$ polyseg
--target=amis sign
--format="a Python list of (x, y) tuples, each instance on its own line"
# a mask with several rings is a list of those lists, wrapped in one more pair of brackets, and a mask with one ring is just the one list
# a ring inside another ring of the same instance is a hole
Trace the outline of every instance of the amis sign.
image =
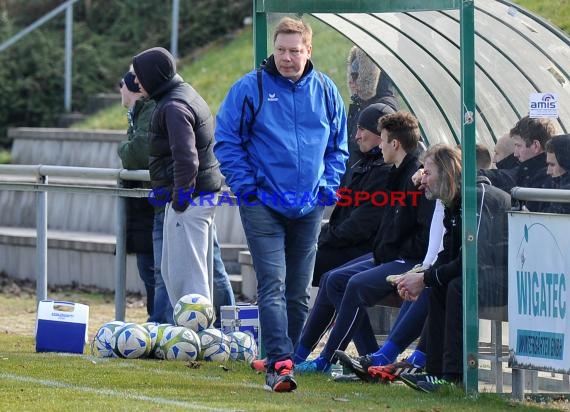
[(558, 98), (557, 94), (549, 93), (532, 93), (529, 97), (529, 117), (534, 118), (548, 117), (549, 118), (558, 118)]
[(564, 373), (570, 373), (570, 259), (566, 250), (570, 233), (570, 220), (567, 215), (557, 215), (511, 212), (509, 216), (509, 259), (508, 263), (509, 287), (509, 332), (510, 366), (525, 369), (534, 369)]

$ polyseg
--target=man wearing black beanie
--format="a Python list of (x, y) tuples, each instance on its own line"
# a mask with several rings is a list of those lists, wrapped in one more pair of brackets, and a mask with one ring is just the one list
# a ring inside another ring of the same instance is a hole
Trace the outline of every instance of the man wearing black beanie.
[(361, 111), (356, 128), (355, 141), (359, 148), (361, 153), (357, 161), (350, 168), (350, 179), (347, 183), (346, 188), (340, 189), (339, 193), (351, 198), (350, 204), (335, 206), (328, 223), (322, 227), (318, 240), (318, 247), (312, 282), (312, 286), (319, 286), (320, 277), (328, 271), (340, 266), (349, 261), (372, 251), (373, 240), (382, 217), (382, 207), (375, 206), (370, 199), (360, 199), (357, 205), (354, 198), (359, 194), (365, 193), (386, 192), (387, 188), (388, 173), (391, 167), (385, 164), (379, 147), (380, 137), (378, 130), (378, 122), (381, 117), (395, 112), (391, 107), (383, 103), (375, 103)]
[(155, 47), (142, 52), (133, 57), (132, 63), (136, 77), (135, 82), (139, 85), (144, 96), (157, 102), (151, 121), (149, 136), (149, 169), (154, 197), (150, 198), (155, 205), (165, 204), (164, 232), (161, 270), (172, 306), (183, 296), (190, 293), (200, 294), (211, 300), (207, 269), (208, 227), (213, 223), (216, 199), (204, 203), (197, 197), (203, 194), (212, 200), (212, 194), (221, 189), (221, 176), (219, 165), (213, 153), (213, 117), (207, 104), (197, 92), (176, 73), (176, 63), (174, 58), (165, 48)]

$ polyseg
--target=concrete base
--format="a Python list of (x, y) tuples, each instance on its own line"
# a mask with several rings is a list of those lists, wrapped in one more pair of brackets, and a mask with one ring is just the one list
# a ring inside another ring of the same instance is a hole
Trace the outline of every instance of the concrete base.
[[(74, 283), (85, 285), (92, 285), (97, 287), (111, 290), (115, 290), (115, 236), (89, 233), (50, 231), (48, 233), (48, 285), (68, 285)], [(0, 262), (2, 262), (0, 269), (10, 276), (19, 279), (36, 280), (36, 266), (35, 229), (5, 228), (0, 228)], [(135, 255), (127, 255), (127, 274), (126, 285), (127, 291), (145, 293), (144, 285), (138, 275)]]

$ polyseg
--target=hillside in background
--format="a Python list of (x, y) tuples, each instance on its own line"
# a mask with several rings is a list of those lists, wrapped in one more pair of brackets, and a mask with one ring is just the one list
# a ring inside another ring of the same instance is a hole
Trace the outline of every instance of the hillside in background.
[[(252, 31), (250, 26), (235, 33), (235, 37), (230, 40), (226, 38), (212, 44), (196, 53), (191, 57), (183, 58), (179, 63), (179, 70), (183, 77), (193, 85), (202, 95), (209, 104), (211, 109), (215, 113), (228, 90), (234, 82), (251, 69), (253, 64), (253, 50)], [(332, 28), (311, 17), (307, 18), (314, 30), (314, 41), (313, 60), (318, 68), (331, 76), (338, 86), (345, 101), (349, 103), (349, 94), (346, 83), (345, 72), (345, 64), (348, 51), (353, 43)], [(519, 0), (515, 2), (538, 14), (570, 34), (570, 0)], [(127, 125), (124, 108), (116, 105), (90, 117), (87, 121), (73, 125), (79, 128), (94, 128), (125, 129)]]
[[(169, 48), (170, 0), (86, 0), (76, 3), (74, 14), (76, 21), (74, 28), (73, 110), (83, 111), (88, 97), (99, 93), (117, 93), (116, 85), (118, 78), (126, 71), (133, 53), (158, 44)], [(215, 113), (232, 83), (253, 67), (251, 27), (240, 28), (244, 17), (251, 15), (251, 0), (193, 0), (181, 2), (180, 53), (179, 71), (185, 79), (194, 85)], [(21, 45), (0, 54), (0, 79), (10, 79), (0, 83), (0, 146), (6, 126), (55, 126), (59, 115), (63, 110), (63, 17), (60, 16), (23, 40)], [(309, 17), (315, 31), (313, 59), (319, 69), (329, 74), (338, 85), (344, 98), (348, 102), (345, 74), (345, 61), (351, 42), (333, 29)], [(60, 3), (54, 0), (38, 0), (31, 2), (0, 0), (0, 39), (4, 39)], [(516, 0), (519, 4), (542, 16), (568, 33), (570, 29), (570, 0)], [(118, 104), (98, 113), (76, 127), (87, 128), (126, 129), (125, 110)]]
[[(170, 36), (172, 0), (82, 0), (73, 5), (73, 46), (72, 111), (85, 111), (90, 97), (99, 93), (116, 92), (115, 87), (122, 73), (126, 71), (133, 55), (149, 47), (160, 46), (170, 48)], [(6, 128), (16, 126), (57, 126), (60, 115), (64, 112), (63, 92), (64, 88), (64, 45), (65, 13), (61, 13), (7, 49), (0, 53), (0, 141), (1, 147)], [(188, 56), (204, 45), (223, 37), (242, 27), (244, 18), (251, 15), (251, 0), (189, 0), (180, 2), (179, 41), (178, 49), (181, 56)], [(0, 0), (0, 44), (64, 2), (61, 0)]]

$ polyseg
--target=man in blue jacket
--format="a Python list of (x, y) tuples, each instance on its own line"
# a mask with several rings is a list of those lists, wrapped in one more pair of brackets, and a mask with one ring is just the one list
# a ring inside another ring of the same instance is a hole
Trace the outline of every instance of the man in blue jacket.
[(335, 85), (328, 77), (315, 70), (310, 60), (312, 49), (312, 30), (305, 22), (286, 17), (279, 22), (274, 33), (274, 52), (260, 69), (252, 71), (234, 84), (221, 106), (217, 116), (214, 151), (221, 164), (221, 169), (229, 186), (239, 199), (240, 214), (257, 277), (257, 290), (262, 340), (267, 356), (266, 388), (278, 392), (293, 391), (297, 385), (293, 376), (293, 347), (298, 339), (308, 313), (309, 289), (315, 259), (316, 247), (324, 206), (334, 202), (347, 157), (346, 117), (344, 105)]

